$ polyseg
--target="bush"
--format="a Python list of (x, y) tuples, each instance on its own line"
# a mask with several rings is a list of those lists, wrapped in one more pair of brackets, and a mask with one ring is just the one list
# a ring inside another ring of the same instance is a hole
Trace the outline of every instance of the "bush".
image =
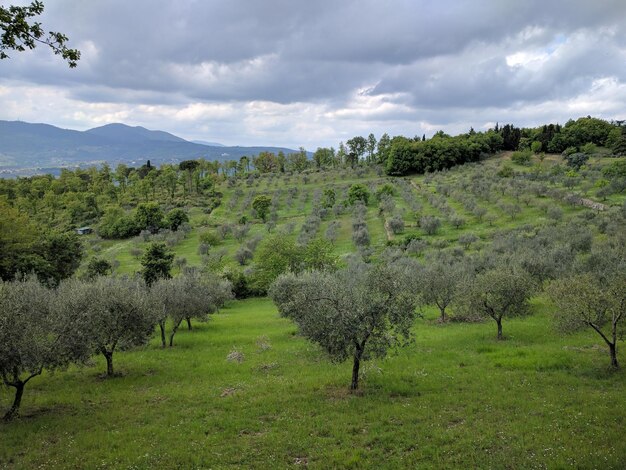
[(398, 234), (403, 232), (404, 230), (404, 220), (399, 215), (395, 215), (387, 221), (390, 230), (391, 230), (393, 234)]
[(536, 154), (540, 152), (541, 152), (543, 146), (541, 142), (539, 141), (533, 141), (531, 144), (531, 151)]
[(210, 247), (220, 245), (222, 241), (221, 237), (219, 235), (212, 231), (206, 231), (208, 232), (201, 233), (199, 237), (201, 244), (204, 244)]
[(594, 154), (597, 153), (597, 147), (594, 143), (590, 142), (588, 143), (587, 143), (581, 147), (581, 152), (589, 156)]
[(168, 212), (165, 218), (165, 224), (169, 229), (173, 231), (177, 231), (180, 226), (185, 223), (189, 222), (189, 218), (185, 211), (179, 208), (175, 208)]
[(368, 190), (364, 185), (360, 184), (355, 184), (350, 187), (348, 194), (348, 203), (351, 205), (355, 204), (356, 201), (361, 201), (364, 205), (368, 205), (370, 194)]
[(551, 219), (556, 221), (560, 221), (561, 220), (563, 216), (563, 212), (560, 207), (556, 206), (552, 206), (547, 209), (547, 214), (546, 212), (547, 217)]
[(528, 150), (522, 150), (514, 152), (513, 153), (511, 157), (512, 162), (516, 164), (525, 166), (529, 164), (531, 161), (532, 156), (532, 152)]
[(565, 159), (568, 166), (577, 170), (579, 170), (589, 159), (589, 155), (580, 152), (569, 155), (565, 155)]
[(364, 247), (369, 246), (370, 242), (370, 237), (368, 229), (365, 227), (358, 227), (354, 232), (352, 236), (352, 240), (357, 247)]
[(393, 197), (395, 194), (395, 189), (391, 184), (387, 183), (378, 188), (376, 191), (376, 197), (380, 200), (385, 196)]
[(507, 165), (505, 165), (497, 172), (497, 176), (501, 177), (502, 178), (509, 178), (515, 175), (514, 174), (513, 168)]
[(569, 146), (571, 147), (567, 147), (562, 153), (563, 156), (568, 156), (577, 153), (578, 151), (577, 147), (573, 146)]
[(421, 228), (425, 231), (426, 234), (430, 235), (434, 235), (439, 229), (441, 225), (441, 221), (439, 218), (432, 216), (422, 216), (419, 223)]

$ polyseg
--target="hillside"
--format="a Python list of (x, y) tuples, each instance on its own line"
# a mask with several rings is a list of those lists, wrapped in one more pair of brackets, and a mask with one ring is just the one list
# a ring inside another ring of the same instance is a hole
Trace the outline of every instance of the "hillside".
[[(482, 163), (462, 166), (449, 171), (419, 177), (397, 178), (381, 176), (372, 171), (344, 169), (288, 176), (266, 175), (235, 180), (234, 185), (224, 184), (218, 188), (223, 195), (220, 205), (207, 216), (202, 198), (190, 203), (189, 211), (191, 230), (183, 239), (171, 240), (174, 253), (188, 266), (202, 266), (212, 256), (220, 256), (220, 266), (240, 267), (235, 259), (236, 251), (250, 241), (266, 238), (274, 233), (282, 233), (294, 240), (306, 240), (316, 237), (331, 237), (337, 254), (344, 257), (358, 249), (353, 242), (353, 214), (345, 199), (350, 186), (357, 183), (365, 184), (372, 194), (365, 216), (370, 239), (367, 249), (379, 255), (390, 243), (402, 246), (405, 240), (416, 238), (420, 242), (413, 244), (419, 255), (444, 249), (461, 249), (470, 253), (478, 253), (503, 231), (526, 226), (540, 227), (555, 223), (554, 217), (559, 217), (558, 224), (577, 223), (578, 217), (594, 216), (597, 223), (609, 216), (566, 201), (566, 194), (580, 192), (580, 188), (568, 188), (569, 181), (563, 175), (557, 183), (543, 183), (529, 179), (530, 166), (512, 165), (518, 173), (515, 178), (500, 178), (495, 173), (504, 166), (510, 166), (510, 152)], [(95, 254), (106, 257), (116, 264), (119, 273), (132, 273), (141, 269), (137, 256), (153, 238), (138, 238), (117, 242), (94, 238)], [(252, 200), (262, 194), (270, 196), (277, 217), (274, 225), (264, 224), (252, 215)], [(318, 218), (317, 209), (325, 189), (333, 189), (337, 195), (337, 204)], [(201, 252), (201, 237), (206, 233), (221, 233), (223, 229), (225, 234), (210, 251), (209, 258)], [(384, 208), (373, 195), (383, 184), (390, 184), (395, 191)], [(430, 236), (420, 226), (420, 219), (423, 215), (440, 219), (441, 226)], [(619, 207), (624, 199), (623, 193), (607, 197), (596, 197), (596, 201), (607, 206)], [(402, 219), (405, 229), (395, 235), (385, 223), (395, 215)], [(541, 163), (545, 174), (562, 160), (560, 156), (550, 156)], [(243, 215), (248, 219), (244, 238), (239, 240), (235, 232)], [(615, 160), (598, 156), (591, 163), (598, 168)], [(461, 243), (468, 235), (477, 238), (466, 247)], [(167, 236), (156, 235), (156, 239), (167, 240)], [(548, 207), (558, 208), (549, 213)]]
[[(60, 128), (45, 124), (34, 124), (18, 121), (0, 121), (0, 175), (25, 175), (42, 172), (35, 169), (48, 169), (79, 165), (83, 166), (97, 162), (107, 162), (113, 167), (119, 163), (132, 164), (141, 164), (150, 159), (154, 164), (169, 163), (177, 163), (183, 160), (202, 158), (221, 161), (237, 160), (244, 155), (250, 157), (265, 151), (290, 153), (296, 150), (285, 148), (257, 146), (248, 147), (236, 146), (208, 145), (190, 142), (166, 132), (149, 130), (142, 127), (132, 127), (121, 124), (111, 124), (82, 132)], [(31, 171), (17, 171), (21, 169), (30, 169)]]
[[(193, 329), (181, 328), (174, 348), (162, 349), (156, 334), (147, 346), (115, 354), (118, 376), (103, 380), (104, 360), (99, 355), (88, 365), (34, 378), (28, 385), (19, 420), (1, 424), (0, 466), (23, 468), (41, 466), (118, 467), (282, 467), (307, 465), (313, 468), (417, 468), (513, 468), (538, 467), (621, 468), (626, 452), (621, 433), (626, 417), (626, 375), (610, 371), (606, 344), (589, 328), (567, 337), (553, 330), (554, 307), (540, 290), (531, 298), (528, 317), (505, 319), (505, 341), (497, 341), (492, 320), (461, 322), (456, 303), (448, 313), (455, 321), (442, 323), (435, 305), (422, 305), (412, 329), (415, 340), (386, 358), (364, 362), (361, 389), (349, 392), (350, 363), (332, 363), (322, 349), (297, 334), (297, 328), (266, 298), (246, 298), (240, 284), (236, 289), (240, 298), (227, 304), (206, 323), (193, 322)], [(509, 151), (486, 160), (435, 173), (398, 178), (383, 176), (378, 167), (310, 169), (301, 173), (241, 175), (215, 178), (211, 191), (197, 193), (187, 188), (183, 177), (173, 196), (165, 185), (144, 193), (138, 182), (117, 189), (119, 203), (129, 208), (153, 199), (166, 211), (183, 207), (190, 221), (176, 231), (161, 230), (121, 240), (105, 240), (95, 233), (81, 238), (87, 254), (77, 274), (81, 277), (92, 258), (109, 260), (116, 275), (137, 273), (141, 268), (140, 258), (152, 241), (163, 242), (175, 253), (172, 275), (192, 266), (216, 273), (240, 272), (251, 283), (264, 254), (277, 250), (280, 238), (304, 246), (319, 238), (329, 241), (341, 265), (356, 253), (373, 260), (411, 258), (426, 266), (443, 254), (458, 259), (483, 259), (498, 255), (523, 264), (539, 278), (593, 252), (592, 247), (623, 243), (626, 201), (619, 178), (606, 171), (625, 159), (605, 157), (602, 151), (577, 170), (566, 167), (559, 155), (533, 156), (527, 164), (515, 164)], [(72, 192), (66, 216), (60, 217), (59, 205), (50, 208), (46, 199), (30, 199), (36, 219), (81, 225), (89, 210), (82, 211), (75, 201), (90, 198)], [(265, 223), (251, 207), (260, 195), (271, 197), (271, 210)], [(353, 186), (363, 184), (370, 196), (365, 206), (347, 203)], [(62, 184), (97, 183), (96, 172), (76, 172), (84, 177), (65, 175)], [(32, 184), (35, 189), (51, 181), (43, 177), (8, 184)], [(9, 406), (11, 395), (0, 389), (0, 409)], [(623, 342), (618, 343), (618, 360), (625, 362)], [(324, 208), (330, 189), (336, 195), (332, 204)], [(251, 257), (238, 256), (243, 249), (251, 252)], [(424, 221), (439, 221), (434, 230)]]

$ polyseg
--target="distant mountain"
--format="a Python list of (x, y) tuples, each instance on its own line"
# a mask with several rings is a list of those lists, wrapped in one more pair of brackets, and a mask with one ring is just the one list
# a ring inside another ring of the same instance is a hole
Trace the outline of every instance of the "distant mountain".
[(139, 126), (133, 127), (118, 123), (114, 123), (91, 129), (84, 132), (89, 134), (99, 136), (118, 141), (133, 142), (153, 141), (164, 142), (187, 142), (186, 140), (169, 133), (161, 131), (153, 131)]
[(296, 150), (286, 148), (258, 146), (253, 147), (225, 146), (208, 142), (204, 143), (195, 143), (166, 132), (118, 124), (111, 124), (83, 131), (68, 130), (45, 124), (35, 124), (18, 121), (0, 121), (0, 172), (3, 176), (20, 174), (17, 169), (29, 169), (29, 174), (45, 168), (46, 172), (54, 168), (91, 165), (102, 162), (107, 162), (112, 166), (121, 163), (139, 166), (149, 159), (153, 164), (176, 163), (186, 159), (202, 158), (221, 161), (237, 159), (245, 155), (251, 157), (263, 151), (291, 153)]
[(202, 145), (218, 147), (225, 147), (225, 145), (220, 143), (203, 141), (201, 140), (193, 140), (190, 142)]

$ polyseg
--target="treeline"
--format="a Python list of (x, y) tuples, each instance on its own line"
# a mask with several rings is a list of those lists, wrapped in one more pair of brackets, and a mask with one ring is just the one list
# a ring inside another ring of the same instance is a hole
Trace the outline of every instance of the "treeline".
[(288, 155), (264, 152), (251, 160), (244, 156), (241, 161), (227, 164), (233, 171), (228, 174), (237, 176), (246, 175), (253, 171), (268, 173), (304, 172), (308, 170), (363, 165), (380, 165), (388, 175), (394, 176), (443, 170), (459, 164), (478, 161), (482, 157), (501, 151), (531, 150), (535, 152), (561, 153), (566, 152), (570, 154), (583, 151), (586, 144), (608, 148), (613, 156), (626, 156), (626, 127), (621, 126), (622, 122), (610, 122), (588, 116), (567, 122), (564, 126), (557, 124), (548, 124), (535, 128), (518, 128), (511, 124), (499, 125), (485, 132), (477, 132), (472, 129), (467, 133), (452, 137), (440, 130), (432, 138), (396, 136), (392, 138), (387, 134), (383, 134), (378, 141), (372, 133), (367, 137), (357, 136), (339, 144), (338, 148), (318, 148), (314, 153), (312, 159), (308, 159), (305, 150)]
[(611, 150), (612, 154), (616, 156), (626, 156), (626, 128), (622, 126), (623, 122), (610, 122), (588, 116), (575, 120), (570, 120), (563, 126), (556, 124), (549, 124), (534, 128), (518, 128), (509, 124), (501, 127), (497, 124), (495, 129), (503, 138), (502, 150), (524, 150), (529, 149), (537, 152), (562, 153), (570, 149), (569, 152), (581, 151), (583, 147), (588, 144), (605, 147)]
[(569, 155), (580, 152), (593, 153), (597, 147), (606, 147), (611, 151), (609, 155), (620, 156), (626, 155), (626, 128), (617, 123), (612, 123), (592, 117), (584, 117), (575, 121), (571, 120), (564, 125), (550, 124), (535, 128), (518, 128), (509, 124), (500, 127), (498, 123), (494, 128), (483, 133), (473, 131), (453, 137), (440, 132), (436, 133), (431, 139), (395, 137), (386, 145), (378, 147), (378, 161), (383, 164), (387, 175), (404, 175), (408, 173), (421, 173), (441, 170), (459, 164), (477, 161), (483, 156), (502, 150), (512, 151), (519, 150), (530, 150), (534, 152), (563, 153)]

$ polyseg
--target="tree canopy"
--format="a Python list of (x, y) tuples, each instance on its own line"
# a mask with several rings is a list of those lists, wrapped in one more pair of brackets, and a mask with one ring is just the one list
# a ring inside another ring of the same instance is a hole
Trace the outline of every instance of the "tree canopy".
[(334, 272), (310, 271), (298, 275), (291, 273), (279, 277), (269, 292), (282, 316), (292, 319), (298, 326), (301, 334), (322, 347), (333, 361), (341, 362), (349, 358), (353, 358), (353, 369), (350, 389), (358, 389), (360, 361), (375, 357), (384, 357), (390, 348), (408, 341), (411, 337), (410, 329), (416, 316), (417, 298), (414, 291), (413, 278), (410, 271), (400, 264), (369, 265), (361, 262), (353, 262), (345, 269)]

